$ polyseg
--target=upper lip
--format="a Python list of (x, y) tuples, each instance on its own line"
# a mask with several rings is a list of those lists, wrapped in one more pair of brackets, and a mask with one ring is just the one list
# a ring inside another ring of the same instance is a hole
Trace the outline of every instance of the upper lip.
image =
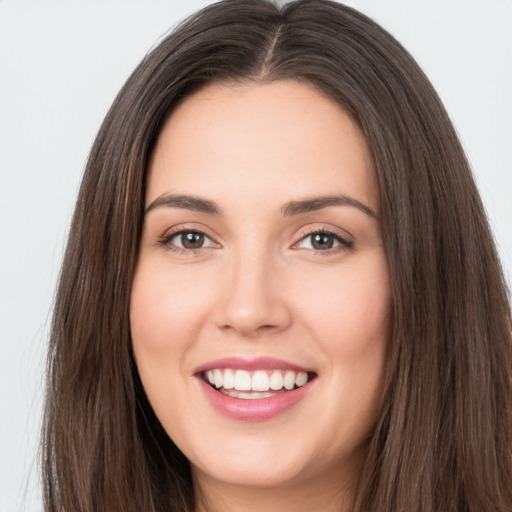
[(292, 370), (298, 372), (313, 372), (313, 370), (301, 366), (287, 361), (270, 357), (261, 357), (249, 359), (238, 357), (227, 357), (208, 362), (196, 368), (194, 373), (198, 374), (210, 370), (225, 368), (236, 369), (240, 369), (249, 371), (258, 370), (276, 370), (280, 369), (285, 370)]

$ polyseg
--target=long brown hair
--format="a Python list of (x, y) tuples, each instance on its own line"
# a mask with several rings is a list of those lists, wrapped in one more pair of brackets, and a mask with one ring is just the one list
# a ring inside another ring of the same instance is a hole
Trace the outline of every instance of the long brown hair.
[(354, 512), (512, 512), (512, 351), (510, 307), (506, 287), (486, 217), (463, 151), (443, 106), (420, 68), (398, 42), (374, 22), (351, 8), (326, 0), (298, 0), (279, 7), (269, 0), (227, 0), (211, 5), (184, 22), (143, 60), (119, 93), (103, 123), (90, 154), (80, 190), (59, 283), (50, 342), (42, 454), (46, 512), (133, 511), (160, 512), (193, 510), (194, 498), (189, 463), (165, 433), (147, 401), (132, 356), (129, 323), (130, 288), (143, 226), (146, 167), (162, 125), (177, 103), (207, 83), (295, 79), (310, 84), (342, 106), (362, 129), (372, 153), (381, 195), (381, 219), (393, 296), (393, 328), (384, 399), (359, 480)]

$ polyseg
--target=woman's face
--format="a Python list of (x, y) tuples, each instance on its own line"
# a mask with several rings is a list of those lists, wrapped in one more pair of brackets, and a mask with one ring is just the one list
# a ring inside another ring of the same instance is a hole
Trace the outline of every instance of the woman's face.
[(166, 431), (191, 462), (195, 481), (260, 486), (325, 482), (355, 473), (375, 421), (382, 390), (385, 358), (389, 334), (390, 285), (378, 217), (379, 197), (368, 147), (360, 130), (340, 107), (310, 86), (290, 80), (267, 84), (211, 85), (185, 100), (169, 118), (159, 138), (149, 169), (143, 238), (131, 296), (131, 328), (136, 362), (148, 399)]

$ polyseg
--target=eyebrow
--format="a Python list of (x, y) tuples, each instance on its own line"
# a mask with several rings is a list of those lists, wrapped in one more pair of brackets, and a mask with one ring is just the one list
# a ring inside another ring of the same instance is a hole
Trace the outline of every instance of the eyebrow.
[(146, 208), (145, 212), (146, 214), (153, 209), (161, 207), (169, 207), (185, 209), (213, 215), (220, 215), (222, 210), (212, 201), (189, 195), (163, 194), (156, 199)]
[[(281, 209), (284, 216), (292, 216), (319, 210), (332, 206), (350, 206), (358, 209), (367, 215), (373, 218), (378, 218), (376, 212), (371, 208), (358, 200), (346, 195), (334, 195), (332, 196), (323, 196), (308, 198), (302, 200), (287, 202)], [(146, 215), (151, 210), (161, 207), (180, 208), (195, 211), (212, 215), (222, 215), (221, 209), (212, 201), (195, 196), (170, 194), (164, 194), (155, 199), (145, 210)]]
[(373, 218), (378, 218), (376, 212), (370, 207), (356, 199), (345, 195), (335, 195), (331, 196), (325, 196), (309, 198), (298, 201), (291, 201), (282, 207), (283, 216), (291, 216), (318, 210), (331, 206), (350, 206), (358, 209), (367, 215)]

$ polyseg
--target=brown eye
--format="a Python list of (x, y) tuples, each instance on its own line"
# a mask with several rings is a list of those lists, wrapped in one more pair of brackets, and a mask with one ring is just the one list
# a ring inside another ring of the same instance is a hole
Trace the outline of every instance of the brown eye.
[(352, 249), (355, 244), (351, 241), (346, 239), (337, 234), (326, 231), (317, 231), (302, 238), (295, 246), (296, 248), (303, 249), (309, 249), (315, 251), (327, 251), (331, 249)]
[(196, 232), (182, 232), (180, 238), (181, 246), (186, 249), (197, 249), (202, 247), (204, 243), (205, 239), (204, 234)]
[(175, 232), (165, 237), (160, 241), (160, 245), (173, 249), (185, 251), (190, 251), (213, 247), (217, 247), (217, 244), (209, 237), (202, 232), (193, 230), (184, 230)]
[(326, 233), (318, 233), (311, 236), (311, 244), (314, 249), (319, 250), (324, 250), (332, 248), (334, 244), (334, 235)]

